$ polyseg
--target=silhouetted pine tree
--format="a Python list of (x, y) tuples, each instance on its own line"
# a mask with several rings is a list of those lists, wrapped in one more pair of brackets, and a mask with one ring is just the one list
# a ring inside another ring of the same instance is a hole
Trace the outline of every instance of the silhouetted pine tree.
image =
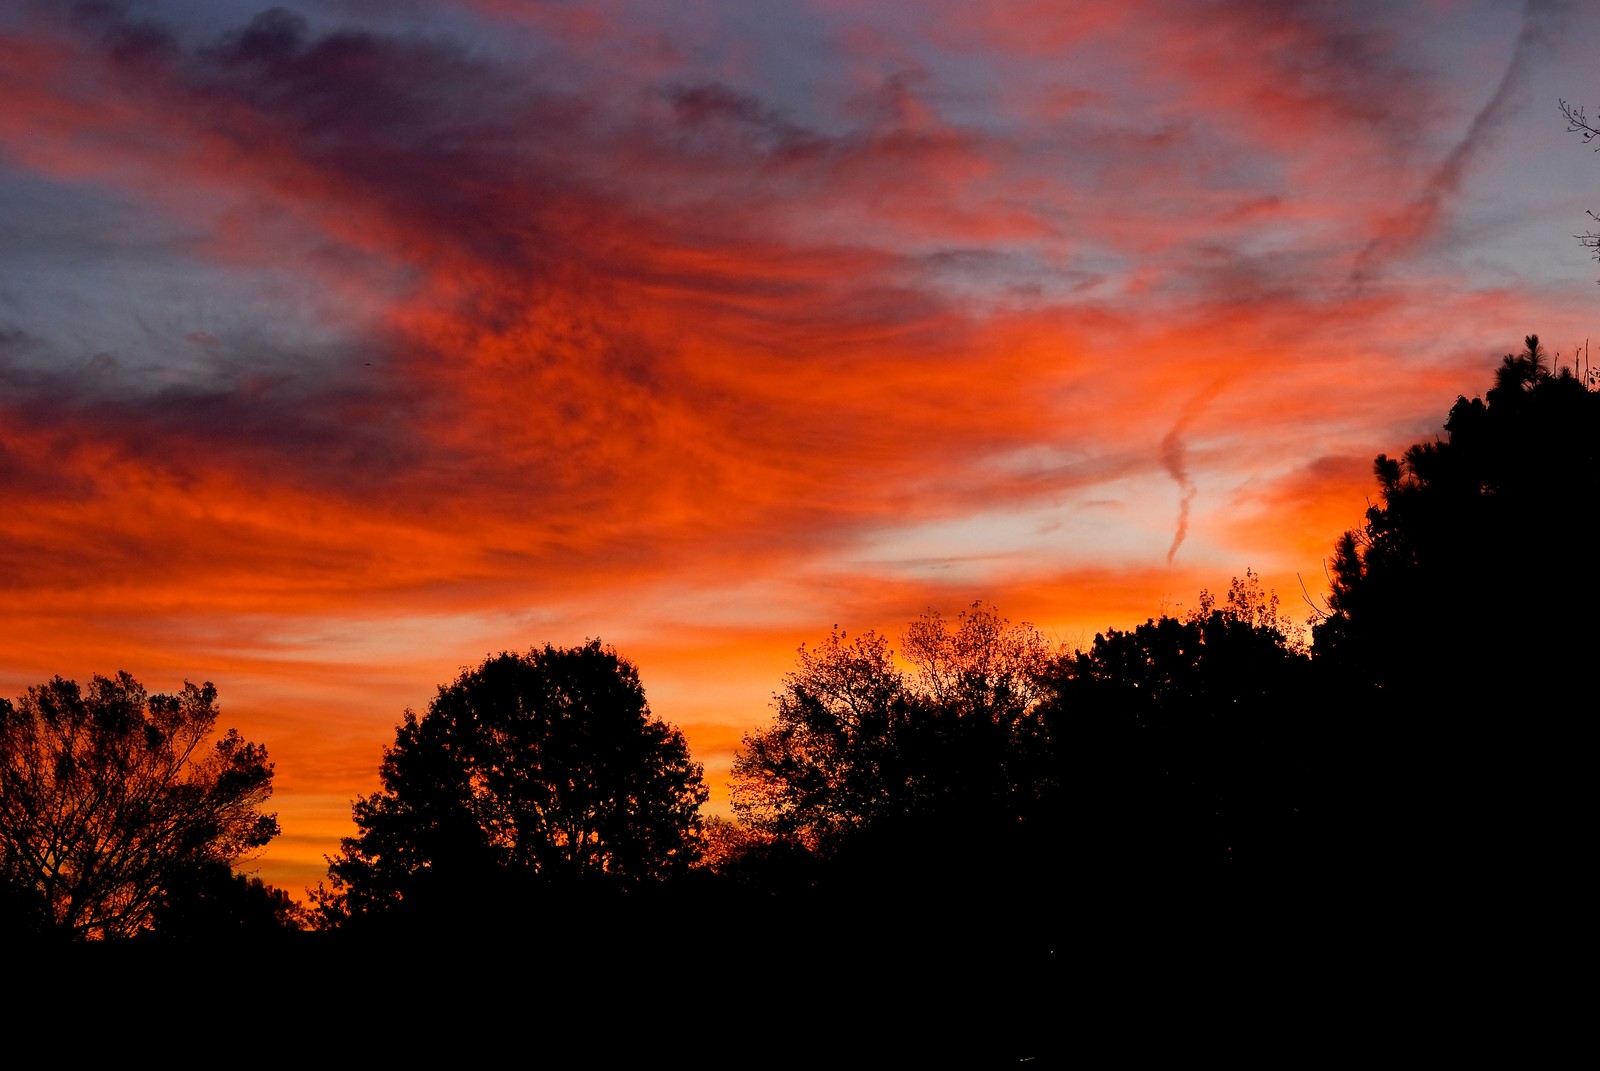
[(1468, 871), (1502, 875), (1551, 865), (1575, 850), (1587, 808), (1577, 788), (1585, 775), (1573, 760), (1586, 749), (1597, 575), (1588, 545), (1594, 507), (1600, 499), (1600, 394), (1588, 390), (1568, 369), (1553, 370), (1535, 335), (1520, 353), (1506, 355), (1484, 399), (1458, 398), (1439, 441), (1413, 445), (1398, 459), (1379, 454), (1374, 466), (1381, 494), (1362, 528), (1345, 533), (1334, 550), (1331, 613), (1315, 627), (1316, 658), (1350, 713), (1347, 804), (1362, 815), (1351, 853), (1422, 874)]

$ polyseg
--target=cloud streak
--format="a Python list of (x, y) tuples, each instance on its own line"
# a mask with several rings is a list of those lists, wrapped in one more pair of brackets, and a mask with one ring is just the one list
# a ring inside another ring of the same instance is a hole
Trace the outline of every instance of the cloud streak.
[(1569, 4), (1547, 0), (1524, 0), (1519, 29), (1508, 62), (1489, 100), (1475, 114), (1466, 132), (1429, 175), (1421, 191), (1400, 213), (1385, 221), (1377, 233), (1360, 252), (1352, 272), (1352, 282), (1370, 282), (1389, 260), (1410, 250), (1433, 234), (1446, 204), (1457, 195), (1471, 165), (1485, 150), (1498, 130), (1515, 116), (1514, 97), (1528, 85), (1529, 77), (1563, 27)]

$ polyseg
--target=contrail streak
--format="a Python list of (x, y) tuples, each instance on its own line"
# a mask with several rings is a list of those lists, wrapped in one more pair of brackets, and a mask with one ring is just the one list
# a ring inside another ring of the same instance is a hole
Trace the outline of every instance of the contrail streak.
[(1191, 504), (1197, 490), (1187, 470), (1186, 446), (1181, 437), (1181, 432), (1188, 420), (1185, 416), (1164, 437), (1161, 444), (1161, 460), (1164, 467), (1177, 483), (1180, 489), (1179, 511), (1174, 538), (1166, 557), (1168, 566), (1172, 565), (1176, 554), (1186, 537)]
[(1491, 98), (1477, 113), (1464, 136), (1447, 155), (1418, 194), (1399, 215), (1389, 219), (1358, 255), (1351, 276), (1351, 282), (1366, 282), (1378, 275), (1383, 263), (1412, 249), (1432, 232), (1445, 202), (1458, 193), (1468, 165), (1494, 131), (1511, 116), (1513, 94), (1534, 69), (1539, 49), (1559, 31), (1559, 23), (1568, 6), (1563, 0), (1527, 0), (1523, 9), (1520, 28), (1510, 60)]
[(1188, 470), (1187, 447), (1183, 437), (1187, 428), (1222, 390), (1226, 383), (1218, 381), (1214, 383), (1186, 402), (1177, 420), (1161, 441), (1160, 452), (1161, 463), (1180, 488), (1179, 512), (1173, 541), (1166, 556), (1169, 567), (1186, 537), (1191, 504), (1198, 490)]

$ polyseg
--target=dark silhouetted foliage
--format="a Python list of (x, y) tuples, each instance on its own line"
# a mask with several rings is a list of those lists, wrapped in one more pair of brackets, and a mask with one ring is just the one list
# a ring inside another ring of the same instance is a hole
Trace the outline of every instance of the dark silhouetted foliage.
[(931, 612), (909, 625), (901, 647), (907, 670), (897, 664), (885, 638), (869, 632), (853, 639), (837, 629), (818, 649), (801, 648), (799, 666), (775, 697), (773, 724), (746, 736), (733, 768), (734, 814), (762, 837), (746, 848), (746, 861), (768, 873), (816, 876), (793, 856), (794, 845), (830, 861), (832, 880), (886, 880), (932, 886), (963, 886), (983, 879), (1002, 886), (1013, 867), (1031, 857), (1019, 845), (1032, 832), (1041, 794), (1049, 792), (1038, 716), (1039, 680), (1054, 653), (1031, 625), (1012, 625), (992, 610), (976, 604), (952, 625)]
[(822, 648), (800, 650), (800, 668), (788, 677), (784, 691), (775, 697), (776, 716), (772, 727), (747, 735), (733, 766), (733, 808), (743, 822), (757, 830), (821, 851), (897, 804), (904, 785), (894, 781), (898, 735), (913, 716), (914, 700), (884, 638), (871, 633), (853, 639), (836, 629)]
[(1314, 705), (1310, 700), (1310, 660), (1285, 633), (1274, 601), (1246, 597), (1237, 581), (1228, 604), (1220, 609), (1205, 595), (1200, 611), (1185, 619), (1163, 617), (1129, 630), (1098, 634), (1090, 649), (1062, 661), (1051, 682), (1053, 695), (1043, 708), (1061, 793), (1057, 818), (1066, 860), (1094, 880), (1118, 880), (1155, 871), (1231, 865), (1261, 868), (1303, 862), (1311, 848), (1316, 795), (1313, 760)]
[(406, 916), (448, 919), (466, 908), (491, 914), (534, 895), (561, 896), (580, 886), (597, 892), (633, 887), (682, 874), (695, 860), (700, 806), (707, 797), (700, 765), (691, 761), (682, 733), (651, 716), (634, 666), (595, 640), (582, 647), (534, 649), (525, 655), (502, 653), (440, 690), (422, 718), (408, 710), (380, 769), (383, 791), (357, 800), (353, 812), (360, 834), (345, 840), (329, 871), (332, 888), (319, 892), (319, 903), (336, 919), (372, 916), (399, 906)]
[(1555, 370), (1535, 335), (1520, 353), (1505, 356), (1484, 399), (1459, 398), (1448, 416), (1444, 440), (1413, 445), (1399, 459), (1379, 455), (1374, 464), (1381, 495), (1362, 528), (1344, 534), (1334, 552), (1329, 615), (1315, 628), (1315, 650), (1329, 689), (1341, 693), (1368, 756), (1350, 766), (1365, 770), (1369, 837), (1392, 861), (1411, 860), (1425, 866), (1488, 866), (1513, 858), (1557, 858), (1570, 848), (1553, 842), (1571, 837), (1581, 773), (1570, 764), (1578, 749), (1578, 715), (1592, 686), (1595, 597), (1600, 591), (1587, 537), (1600, 496), (1600, 398), (1565, 368)]
[(114, 678), (95, 677), (87, 689), (60, 678), (30, 690), (14, 704), (0, 699), (0, 882), (10, 930), (74, 938), (129, 937), (149, 930), (159, 921), (161, 906), (194, 874), (220, 872), (264, 845), (279, 832), (275, 817), (259, 810), (271, 794), (273, 771), (264, 749), (231, 730), (207, 748), (217, 718), (215, 687), (187, 685), (178, 695), (150, 695), (125, 672)]
[(1600, 395), (1585, 389), (1567, 368), (1552, 374), (1537, 338), (1531, 335), (1522, 354), (1506, 356), (1485, 399), (1458, 399), (1445, 424), (1446, 440), (1412, 445), (1399, 460), (1380, 454), (1374, 463), (1382, 501), (1368, 510), (1366, 525), (1341, 537), (1332, 564), (1331, 614), (1315, 628), (1318, 657), (1336, 664), (1356, 679), (1423, 698), (1423, 693), (1494, 690), (1497, 698), (1548, 690), (1553, 682), (1586, 671), (1596, 574), (1584, 539), (1600, 482)]
[(305, 911), (284, 891), (218, 863), (209, 863), (182, 873), (167, 884), (152, 914), (153, 933), (162, 938), (211, 941), (271, 937), (300, 931), (307, 920)]

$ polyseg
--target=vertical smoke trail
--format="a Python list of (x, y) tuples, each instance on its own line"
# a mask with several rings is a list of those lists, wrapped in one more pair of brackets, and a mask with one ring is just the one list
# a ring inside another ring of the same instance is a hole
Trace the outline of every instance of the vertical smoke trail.
[(1161, 462), (1180, 488), (1179, 512), (1174, 538), (1167, 554), (1167, 565), (1171, 566), (1178, 550), (1186, 537), (1191, 503), (1197, 490), (1186, 468), (1186, 447), (1180, 434), (1191, 417), (1187, 413), (1164, 437), (1161, 444)]
[(1173, 541), (1166, 556), (1169, 567), (1186, 537), (1191, 504), (1198, 491), (1187, 466), (1187, 448), (1183, 436), (1189, 425), (1205, 411), (1209, 404), (1226, 387), (1226, 380), (1215, 380), (1185, 403), (1177, 419), (1161, 441), (1160, 458), (1164, 468), (1180, 488), (1179, 512)]

